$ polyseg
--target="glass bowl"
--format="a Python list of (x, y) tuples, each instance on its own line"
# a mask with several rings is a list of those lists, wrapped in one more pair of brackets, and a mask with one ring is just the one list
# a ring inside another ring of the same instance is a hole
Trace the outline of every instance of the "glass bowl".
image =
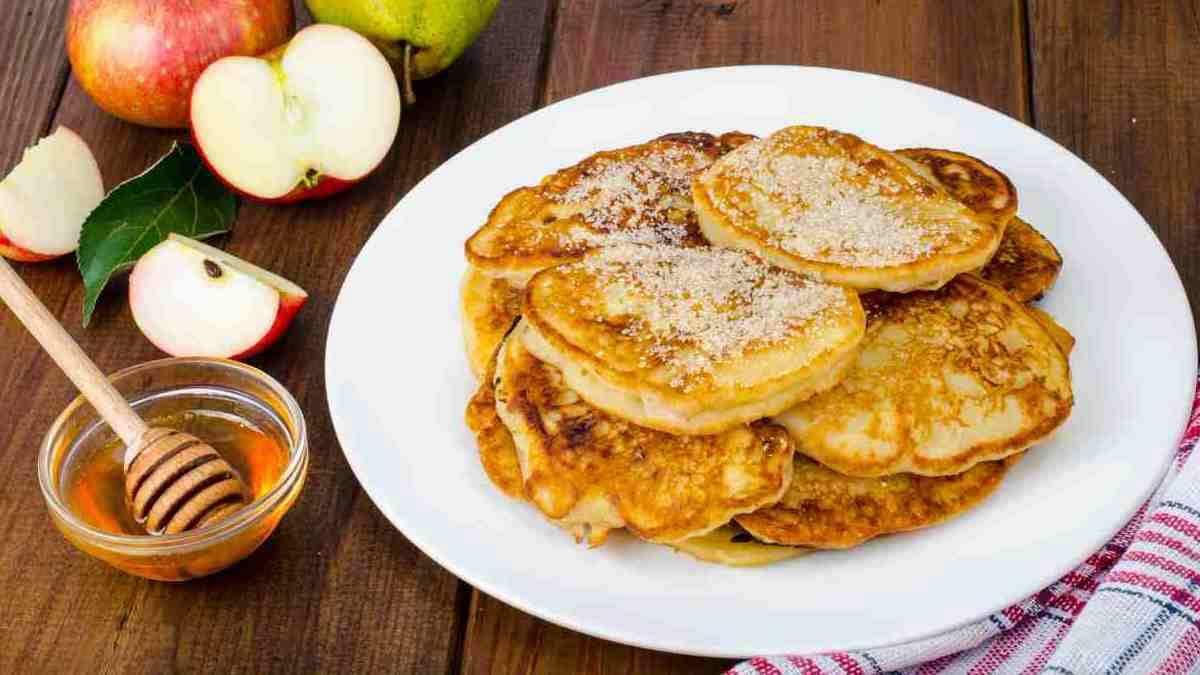
[(187, 411), (203, 410), (243, 418), (274, 437), (288, 452), (288, 460), (276, 484), (250, 504), (215, 524), (179, 534), (159, 536), (116, 534), (95, 528), (69, 509), (63, 493), (63, 470), (69, 461), (97, 450), (113, 440), (114, 434), (84, 399), (76, 398), (55, 421), (42, 442), (38, 462), (39, 483), (54, 524), (73, 545), (84, 552), (130, 574), (165, 581), (182, 581), (215, 573), (247, 557), (266, 540), (295, 501), (305, 481), (310, 458), (304, 417), (292, 395), (275, 380), (261, 371), (238, 362), (205, 358), (172, 358), (150, 362), (122, 370), (110, 378), (114, 385), (146, 420)]

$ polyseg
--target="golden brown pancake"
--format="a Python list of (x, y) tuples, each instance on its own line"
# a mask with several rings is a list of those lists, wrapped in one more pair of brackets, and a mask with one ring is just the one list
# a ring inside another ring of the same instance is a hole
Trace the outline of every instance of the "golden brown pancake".
[(668, 544), (709, 532), (736, 516), (776, 502), (791, 479), (793, 446), (784, 430), (766, 421), (707, 436), (679, 436), (640, 427), (589, 406), (565, 385), (559, 370), (532, 357), (521, 338), (522, 322), (502, 345), (497, 364), (496, 398), (498, 414), (513, 437), (528, 499), (544, 514), (594, 546), (603, 543), (611, 529), (625, 527), (643, 539)]
[(462, 281), (461, 292), (461, 311), (466, 350), (469, 364), (474, 375), (481, 380), (497, 347), (520, 315), (523, 290), (508, 279), (489, 276), (469, 265)]
[(469, 402), (466, 412), (466, 423), (475, 436), (481, 462), (486, 474), (495, 486), (506, 495), (515, 499), (525, 499), (524, 484), (512, 437), (496, 412), (494, 383), (496, 362), (493, 356), (486, 368), (477, 390)]
[(778, 504), (736, 518), (737, 523), (759, 540), (770, 543), (826, 549), (851, 548), (879, 535), (914, 530), (940, 523), (977, 505), (997, 488), (1010, 467), (1021, 455), (1014, 455), (1004, 460), (980, 463), (958, 475), (929, 477), (903, 473), (879, 478), (854, 478), (839, 474), (797, 453), (792, 483)]
[(598, 250), (583, 260), (538, 272), (528, 286), (523, 310), (530, 329), (525, 344), (537, 357), (562, 369), (570, 387), (594, 406), (641, 425), (674, 433), (715, 433), (775, 413), (835, 384), (854, 356), (865, 327), (858, 296), (847, 288), (825, 284), (767, 264), (746, 252), (725, 249), (629, 245)]
[(874, 308), (858, 358), (839, 385), (773, 418), (786, 427), (803, 453), (842, 474), (865, 477), (912, 473), (930, 476), (959, 474), (978, 463), (1010, 456), (1051, 435), (1069, 416), (1073, 400), (1067, 356), (1032, 313), (1000, 288), (966, 273), (935, 292), (918, 292), (888, 297)]
[(865, 291), (876, 289), (898, 292), (939, 287), (957, 274), (981, 267), (993, 256), (1003, 231), (913, 168), (912, 163), (850, 134), (816, 127), (796, 126), (781, 130), (764, 139), (747, 143), (717, 161), (693, 182), (693, 198), (701, 229), (711, 244), (748, 250), (781, 267)]
[(620, 149), (602, 151), (544, 178), (537, 186), (519, 188), (504, 197), (481, 228), (466, 242), (466, 254), (470, 263), (488, 275), (505, 277), (521, 285), (539, 269), (577, 259), (593, 249), (613, 243), (631, 242), (691, 246), (707, 244), (697, 226), (691, 200), (691, 177), (711, 165), (714, 160), (753, 137), (735, 132), (718, 137), (704, 133), (686, 132), (667, 135), (649, 142)]
[[(1076, 340), (1073, 335), (1046, 311), (1038, 307), (1026, 304), (1026, 308), (1030, 314), (1046, 331), (1065, 355), (1069, 356), (1075, 346)], [(871, 317), (888, 303), (903, 295), (883, 292), (873, 292), (862, 295), (860, 298), (870, 324)], [(1019, 299), (1010, 292), (1009, 296), (1015, 300)]]
[(1054, 283), (1062, 266), (1062, 258), (1051, 242), (1028, 223), (1016, 216), (1017, 198), (1015, 189), (1007, 176), (975, 157), (954, 151), (922, 148), (896, 150), (900, 156), (916, 162), (927, 177), (938, 182), (957, 198), (975, 211), (1003, 228), (1004, 236), (991, 260), (979, 272), (980, 276), (1005, 289), (1020, 302), (1029, 302), (1039, 299)]
[[(515, 447), (511, 435), (501, 422), (495, 410), (494, 391), (489, 378), (481, 382), (478, 391), (469, 404), (467, 414), (468, 424), (476, 435), (481, 462), (487, 475), (494, 485), (509, 497), (525, 501), (523, 481)], [(759, 542), (737, 525), (730, 523), (701, 535), (670, 544), (674, 548), (699, 560), (730, 566), (758, 566), (796, 557), (808, 553), (806, 549), (790, 546), (780, 546)]]
[[(489, 365), (488, 376), (482, 380), (467, 409), (467, 423), (476, 436), (480, 459), (486, 474), (494, 485), (509, 497), (525, 501), (524, 483), (512, 437), (496, 414), (493, 382), (495, 363), (494, 358)], [(704, 534), (671, 544), (675, 548), (699, 560), (730, 566), (758, 566), (796, 557), (808, 552), (801, 548), (760, 543), (735, 524), (730, 523)]]
[(1067, 357), (1073, 351), (1076, 341), (1073, 335), (1062, 326), (1047, 312), (1037, 307), (1030, 306), (1028, 309), (1031, 314), (1047, 332)]
[(467, 241), (466, 254), (471, 263), (463, 279), (460, 302), (468, 360), (474, 374), (479, 377), (499, 342), (520, 313), (520, 293), (531, 274), (544, 267), (575, 259), (601, 245), (630, 241), (698, 246), (707, 244), (699, 232), (691, 205), (690, 175), (754, 137), (737, 131), (717, 136), (702, 133), (686, 132), (667, 135), (644, 144), (601, 152), (545, 178), (538, 186), (521, 188), (507, 195), (490, 215), (488, 222)]
[(1006, 175), (979, 159), (964, 153), (940, 149), (922, 148), (908, 148), (895, 151), (899, 155), (918, 163), (926, 176), (945, 188), (949, 193), (977, 214), (984, 217), (1001, 232), (1015, 215), (1018, 207), (1017, 193), (1014, 186)]
[(1063, 266), (1063, 259), (1052, 243), (1031, 225), (1018, 217), (1014, 217), (1008, 226), (999, 248), (989, 263), (980, 270), (980, 275), (987, 280), (1003, 288), (1020, 302), (1031, 302), (1040, 299), (1056, 280)]

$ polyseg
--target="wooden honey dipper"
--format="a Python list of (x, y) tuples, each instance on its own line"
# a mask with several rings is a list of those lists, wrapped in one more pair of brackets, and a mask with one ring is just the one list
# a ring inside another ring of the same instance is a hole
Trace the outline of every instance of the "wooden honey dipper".
[(125, 495), (135, 518), (151, 534), (173, 534), (196, 528), (226, 517), (242, 507), (250, 493), (235, 469), (210, 446), (194, 436), (170, 429), (149, 427), (57, 321), (4, 259), (0, 257), (0, 296), (18, 318), (125, 444)]

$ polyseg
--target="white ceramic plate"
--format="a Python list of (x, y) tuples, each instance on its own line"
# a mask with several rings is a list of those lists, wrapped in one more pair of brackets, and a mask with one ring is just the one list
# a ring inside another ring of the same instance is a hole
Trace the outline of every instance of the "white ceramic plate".
[[(325, 376), (331, 412), (344, 453), (366, 492), (395, 526), (434, 560), (483, 591), (527, 612), (578, 631), (638, 646), (700, 655), (739, 656), (882, 646), (936, 634), (982, 617), (1043, 589), (1105, 543), (1147, 497), (1164, 472), (1190, 408), (1197, 359), (1192, 317), (1180, 280), (1163, 248), (1135, 209), (1092, 168), (1038, 132), (978, 104), (911, 83), (866, 74), (801, 67), (738, 67), (681, 72), (613, 85), (539, 110), (481, 139), (436, 170), (400, 201), (365, 247), (348, 275), (330, 325)], [(664, 548), (620, 537), (595, 551), (579, 546), (530, 507), (505, 498), (487, 482), (462, 415), (474, 385), (463, 356), (457, 299), (465, 240), (505, 193), (596, 151), (639, 142), (673, 131), (746, 131), (761, 135), (794, 123), (824, 125), (855, 133), (884, 147), (926, 146), (956, 149), (980, 156), (1009, 174), (1019, 190), (1020, 213), (1054, 241), (1066, 259), (1063, 275), (1042, 304), (1079, 339), (1071, 360), (1076, 398), (1073, 416), (1052, 441), (1034, 449), (986, 504), (941, 527), (874, 541), (853, 551), (821, 553), (759, 569), (731, 569), (698, 562)]]

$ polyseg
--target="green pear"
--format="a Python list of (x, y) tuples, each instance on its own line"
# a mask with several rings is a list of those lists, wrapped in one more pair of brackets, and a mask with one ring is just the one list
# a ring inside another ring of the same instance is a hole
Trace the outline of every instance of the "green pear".
[(407, 103), (413, 103), (411, 80), (431, 77), (451, 65), (475, 40), (489, 22), (500, 0), (306, 0), (308, 8), (317, 21), (345, 26), (371, 39), (395, 63), (400, 65)]

